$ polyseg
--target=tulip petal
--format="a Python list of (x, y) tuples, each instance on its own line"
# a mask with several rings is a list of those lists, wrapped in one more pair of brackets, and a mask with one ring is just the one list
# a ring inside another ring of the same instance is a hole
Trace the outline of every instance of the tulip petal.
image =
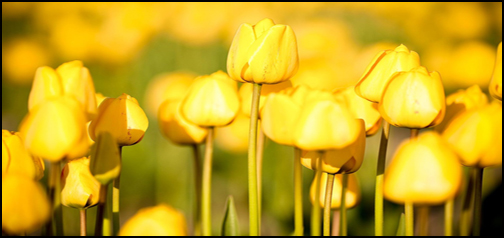
[(266, 136), (277, 143), (287, 145), (294, 145), (294, 133), (297, 120), (301, 112), (301, 107), (292, 101), (294, 100), (283, 94), (271, 94), (267, 99), (267, 101), (261, 113), (263, 131)]
[(248, 57), (247, 52), (249, 48), (255, 40), (255, 35), (253, 27), (249, 24), (242, 24), (238, 30), (234, 38), (229, 51), (227, 61), (227, 69), (229, 76), (233, 79), (241, 82), (245, 82), (242, 76), (242, 71), (244, 67), (248, 61)]
[(29, 95), (28, 104), (28, 108), (30, 112), (35, 106), (40, 104), (47, 99), (53, 97), (62, 96), (64, 93), (64, 91), (60, 76), (58, 75), (56, 71), (49, 67), (45, 66), (37, 69), (31, 90)]
[(104, 131), (99, 134), (95, 144), (91, 147), (91, 152), (90, 171), (97, 181), (98, 181), (103, 185), (107, 185), (120, 175), (121, 167), (121, 161), (120, 154), (118, 146), (119, 146), (111, 133)]

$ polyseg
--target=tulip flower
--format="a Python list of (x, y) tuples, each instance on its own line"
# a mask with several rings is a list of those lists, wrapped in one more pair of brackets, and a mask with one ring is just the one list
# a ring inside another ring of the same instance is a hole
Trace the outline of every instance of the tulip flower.
[(31, 156), (27, 149), (25, 147), (24, 142), (18, 132), (13, 133), (6, 130), (2, 130), (2, 162), (3, 166), (2, 171), (2, 176), (7, 173), (12, 174), (16, 174), (27, 177), (32, 179), (39, 180), (44, 176), (45, 165), (41, 158)]
[(71, 97), (64, 96), (51, 98), (46, 100), (29, 112), (20, 125), (20, 133), (28, 150), (33, 156), (42, 158), (51, 162), (57, 162), (63, 159), (72, 159), (82, 157), (88, 153), (89, 146), (87, 138), (86, 123), (85, 114), (81, 111), (79, 103)]
[[(240, 86), (239, 93), (241, 105), (241, 112), (248, 117), (250, 117), (250, 111), (252, 103), (252, 97), (253, 85), (251, 84), (245, 83)], [(287, 88), (292, 87), (292, 83), (288, 80), (277, 84), (265, 85), (262, 86), (259, 102), (259, 116), (261, 113), (262, 109), (269, 94), (278, 92), (282, 90)]]
[(159, 109), (158, 114), (159, 124), (161, 131), (166, 138), (177, 144), (183, 145), (188, 144), (198, 144), (203, 142), (207, 136), (208, 132), (206, 128), (199, 126), (190, 122), (183, 117), (181, 113), (181, 105), (180, 101), (173, 101), (167, 100), (162, 103)]
[(419, 56), (416, 52), (410, 51), (405, 45), (400, 45), (394, 50), (385, 50), (378, 54), (369, 65), (360, 80), (355, 87), (355, 92), (360, 96), (370, 101), (378, 103), (382, 100), (382, 95), (388, 83), (391, 79), (391, 77), (394, 73), (402, 71), (408, 71), (421, 65), (420, 64)]
[(121, 236), (187, 236), (187, 227), (185, 218), (182, 213), (167, 205), (162, 204), (157, 206), (142, 209), (126, 222), (118, 234)]
[(90, 158), (91, 158), (89, 167), (91, 173), (97, 181), (98, 181), (103, 185), (107, 185), (120, 175), (121, 167), (121, 160), (118, 145), (113, 135), (107, 131), (104, 131), (99, 134), (96, 140), (96, 142), (91, 148)]
[(181, 111), (183, 116), (190, 122), (203, 127), (225, 126), (229, 124), (233, 121), (237, 114), (240, 106), (236, 83), (231, 80), (224, 72), (219, 71), (211, 75), (201, 76), (196, 79), (181, 103)]
[(405, 203), (426, 204), (433, 205), (440, 204), (454, 197), (460, 188), (462, 179), (462, 169), (458, 162), (457, 156), (449, 147), (440, 135), (435, 132), (427, 132), (422, 134), (416, 139), (407, 141), (402, 143), (393, 158), (392, 162), (389, 166), (385, 174), (384, 181), (384, 196), (389, 200), (401, 204)]
[(290, 26), (280, 24), (276, 25), (271, 19), (264, 19), (253, 26), (249, 24), (242, 24), (238, 30), (234, 38), (230, 48), (227, 60), (227, 70), (231, 78), (237, 81), (261, 84), (275, 84), (289, 79), (295, 74), (298, 68), (298, 57), (296, 37)]
[(97, 135), (104, 131), (109, 132), (116, 140), (119, 146), (129, 146), (138, 143), (143, 138), (144, 134), (148, 127), (148, 121), (147, 117), (135, 98), (123, 93), (119, 98), (108, 98), (103, 101), (98, 109), (98, 113), (95, 119), (90, 122), (89, 129), (90, 137), (96, 141)]
[(229, 125), (221, 128), (217, 128), (216, 135), (216, 145), (222, 149), (231, 152), (235, 153), (239, 153), (247, 151), (248, 147), (248, 143), (249, 121), (251, 119), (242, 113), (239, 113), (233, 122)]
[(493, 166), (500, 166), (502, 163), (502, 106), (495, 102), (484, 106), (469, 110), (460, 114), (453, 119), (443, 132), (443, 137), (459, 156), (462, 164), (466, 166), (482, 168)]
[(502, 42), (501, 42), (498, 47), (496, 59), (495, 66), (491, 82), (490, 81), (489, 90), (491, 95), (495, 98), (501, 101), (502, 101)]
[[(345, 205), (346, 209), (352, 208), (358, 205), (361, 199), (360, 187), (357, 176), (354, 174), (348, 174), (348, 188), (345, 195), (346, 196)], [(327, 184), (328, 173), (322, 173), (322, 182), (318, 183), (317, 178), (314, 179), (311, 185), (310, 190), (310, 200), (312, 204), (317, 204), (317, 198), (320, 208), (324, 207), (324, 202)], [(335, 177), (333, 184), (333, 188), (331, 204), (331, 209), (339, 209), (341, 206), (342, 181), (343, 175), (338, 173)], [(320, 186), (320, 193), (318, 197), (316, 194), (316, 188), (317, 184), (321, 185)]]
[(14, 174), (7, 174), (2, 180), (2, 231), (4, 231), (10, 235), (22, 235), (34, 231), (39, 228), (49, 220), (51, 214), (50, 204), (46, 194), (42, 186), (32, 179), (27, 177)]
[(89, 169), (90, 158), (84, 156), (83, 158), (72, 160), (67, 163), (63, 169), (61, 177), (62, 190), (61, 193), (61, 201), (63, 205), (78, 209), (85, 209), (97, 205), (99, 198), (100, 183), (94, 178)]
[(386, 121), (392, 125), (399, 127), (404, 127), (414, 129), (418, 129), (432, 127), (440, 124), (444, 117), (446, 109), (444, 90), (439, 73), (435, 72), (428, 72), (426, 68), (420, 66), (409, 71), (396, 73), (391, 78), (383, 93), (382, 98), (379, 104), (379, 109), (380, 113)]

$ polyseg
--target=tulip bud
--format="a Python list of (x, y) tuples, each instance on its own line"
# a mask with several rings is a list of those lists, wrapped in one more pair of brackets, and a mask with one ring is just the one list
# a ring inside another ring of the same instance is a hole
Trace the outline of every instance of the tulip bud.
[(148, 115), (157, 116), (159, 107), (162, 103), (167, 100), (172, 101), (178, 101), (182, 100), (196, 77), (193, 73), (183, 72), (174, 72), (170, 73), (165, 73), (155, 77), (149, 84), (146, 91), (145, 98), (146, 111)]
[(359, 132), (358, 137), (353, 143), (343, 148), (324, 151), (321, 168), (319, 168), (319, 159), (320, 153), (317, 151), (303, 151), (301, 155), (301, 164), (309, 169), (316, 170), (320, 169), (324, 172), (330, 174), (353, 173), (357, 171), (362, 164), (364, 156), (366, 140), (366, 136), (364, 122), (362, 119), (358, 119), (359, 129), (358, 127)]
[[(239, 93), (241, 104), (241, 111), (245, 116), (250, 117), (252, 101), (253, 85), (251, 84), (245, 83), (240, 86)], [(269, 85), (270, 84), (263, 85), (261, 89), (261, 93), (259, 97), (259, 114), (264, 106), (264, 105), (268, 95), (272, 93), (276, 93), (282, 90), (293, 86), (290, 80), (288, 80), (277, 84), (273, 84)], [(259, 116), (260, 119), (260, 113)]]
[(238, 30), (234, 38), (230, 48), (227, 60), (227, 70), (231, 78), (237, 81), (261, 84), (275, 84), (289, 79), (296, 73), (298, 66), (298, 57), (296, 37), (291, 27), (284, 25), (275, 25), (271, 19), (264, 19), (253, 26), (249, 24), (242, 24)]
[(443, 137), (459, 156), (462, 164), (466, 166), (483, 168), (493, 166), (500, 166), (502, 163), (502, 106), (495, 102), (485, 106), (469, 110), (458, 115), (452, 120), (443, 133)]
[(385, 89), (393, 74), (402, 71), (408, 71), (416, 67), (420, 66), (420, 61), (419, 56), (416, 52), (410, 51), (405, 45), (400, 45), (394, 50), (385, 50), (378, 54), (369, 65), (355, 88), (356, 93), (363, 98), (376, 103), (380, 102)]
[(221, 71), (219, 71), (211, 75), (202, 76), (198, 77), (189, 90), (182, 102), (181, 109), (182, 115), (190, 122), (203, 127), (224, 126), (231, 123), (238, 113), (240, 104), (236, 83), (229, 79), (227, 75)]
[(2, 162), (3, 166), (2, 175), (4, 175), (4, 173), (15, 174), (26, 177), (31, 179), (40, 180), (44, 175), (44, 164), (39, 157), (32, 157), (28, 151), (25, 147), (24, 142), (21, 137), (19, 133), (12, 133), (6, 130), (2, 130)]
[(119, 233), (120, 236), (187, 236), (187, 227), (185, 218), (183, 214), (169, 206), (163, 204), (154, 207), (144, 208), (139, 211), (123, 225)]
[(25, 117), (20, 126), (20, 133), (24, 139), (26, 147), (34, 157), (40, 157), (51, 162), (57, 162), (63, 159), (72, 159), (82, 157), (88, 153), (89, 146), (87, 138), (85, 114), (81, 111), (79, 103), (71, 97), (65, 96), (63, 97), (51, 98), (46, 100), (36, 107)]
[(62, 186), (61, 197), (61, 203), (66, 206), (78, 209), (85, 209), (97, 205), (99, 198), (100, 184), (92, 175), (89, 168), (90, 159), (87, 156), (82, 158), (69, 161), (62, 170), (61, 181)]
[(379, 104), (379, 110), (384, 119), (392, 125), (398, 127), (402, 127), (419, 129), (431, 127), (438, 125), (443, 120), (446, 109), (445, 97), (444, 90), (439, 73), (434, 71), (429, 73), (425, 67), (418, 67), (406, 72), (399, 72), (392, 76), (389, 83), (383, 92), (382, 99)]
[[(348, 179), (347, 190), (345, 196), (345, 207), (348, 209), (352, 208), (356, 206), (360, 203), (361, 197), (360, 188), (357, 176), (354, 174), (349, 174)], [(312, 204), (316, 204), (318, 198), (320, 207), (324, 207), (327, 184), (328, 174), (326, 173), (322, 173), (322, 183), (320, 183), (320, 193), (318, 197), (316, 194), (316, 186), (318, 182), (317, 177), (313, 180), (310, 189), (310, 200)], [(343, 174), (336, 174), (334, 178), (332, 194), (331, 201), (331, 209), (340, 209), (341, 205), (342, 182)]]
[(182, 145), (189, 144), (198, 144), (203, 142), (207, 136), (208, 132), (207, 128), (201, 127), (186, 120), (181, 114), (181, 105), (180, 101), (173, 101), (167, 100), (161, 104), (158, 113), (158, 117), (160, 129), (164, 136), (170, 140), (174, 143)]
[(490, 81), (489, 90), (491, 95), (495, 98), (501, 101), (502, 101), (502, 42), (498, 45), (498, 49), (496, 59), (495, 66), (491, 82)]
[(94, 177), (98, 181), (103, 185), (107, 185), (120, 175), (121, 167), (121, 159), (119, 150), (118, 145), (115, 139), (111, 133), (104, 131), (99, 134), (95, 144), (91, 148), (90, 163), (89, 168), (90, 172)]
[(135, 98), (123, 93), (119, 98), (106, 98), (100, 105), (97, 117), (91, 121), (89, 128), (90, 137), (95, 141), (98, 134), (105, 131), (109, 132), (116, 140), (119, 146), (126, 146), (138, 143), (143, 137), (148, 126), (148, 121), (147, 117)]
[(50, 217), (50, 205), (45, 192), (41, 185), (29, 178), (15, 174), (9, 174), (2, 178), (2, 230), (9, 234), (20, 235), (35, 231), (48, 221)]
[(406, 202), (422, 204), (435, 205), (440, 204), (454, 197), (460, 188), (462, 179), (462, 170), (455, 153), (448, 147), (439, 134), (435, 132), (427, 132), (422, 134), (416, 139), (403, 142), (399, 147), (395, 155), (384, 176), (384, 194), (385, 198), (396, 203), (402, 204)]

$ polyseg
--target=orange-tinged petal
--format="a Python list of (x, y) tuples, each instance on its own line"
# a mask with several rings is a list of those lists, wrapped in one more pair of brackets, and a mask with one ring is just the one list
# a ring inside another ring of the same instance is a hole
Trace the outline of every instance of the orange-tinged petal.
[(49, 98), (54, 97), (62, 96), (64, 93), (64, 89), (59, 75), (56, 71), (49, 67), (45, 66), (37, 69), (31, 90), (29, 95), (28, 104), (28, 108), (30, 112), (35, 106), (40, 104)]
[[(349, 174), (348, 179), (347, 190), (345, 196), (345, 207), (348, 209), (352, 208), (356, 206), (360, 203), (361, 197), (359, 182), (357, 176), (354, 174)], [(312, 204), (316, 203), (318, 198), (319, 206), (324, 208), (326, 190), (327, 186), (327, 180), (328, 176), (326, 173), (322, 173), (322, 183), (320, 183), (320, 192), (319, 196), (316, 196), (316, 186), (318, 182), (316, 176), (310, 188), (310, 200)], [(337, 174), (334, 178), (332, 194), (331, 201), (331, 209), (340, 209), (341, 205), (342, 183), (343, 174)]]
[(121, 159), (119, 150), (118, 145), (115, 139), (112, 134), (107, 131), (99, 133), (96, 142), (91, 148), (89, 169), (94, 178), (98, 181), (103, 185), (107, 185), (120, 175), (121, 167)]
[(162, 103), (159, 109), (159, 114), (158, 118), (161, 132), (162, 132), (164, 136), (174, 143), (182, 145), (191, 144), (198, 144), (203, 142), (207, 136), (208, 132), (207, 129), (194, 124), (188, 121), (182, 116), (180, 111), (181, 109), (180, 105), (181, 105), (180, 101), (173, 101), (167, 100)]
[(61, 181), (62, 186), (61, 197), (61, 203), (66, 206), (78, 209), (85, 209), (94, 206), (98, 203), (101, 184), (94, 178), (89, 169), (90, 160), (87, 156), (82, 158), (69, 161), (62, 170)]
[(490, 94), (495, 98), (501, 101), (502, 101), (502, 42), (501, 42), (498, 47), (494, 71), (492, 77), (489, 87)]
[(142, 209), (138, 212), (124, 224), (119, 233), (120, 236), (187, 236), (187, 227), (184, 215), (180, 212), (167, 205), (162, 204), (157, 206)]

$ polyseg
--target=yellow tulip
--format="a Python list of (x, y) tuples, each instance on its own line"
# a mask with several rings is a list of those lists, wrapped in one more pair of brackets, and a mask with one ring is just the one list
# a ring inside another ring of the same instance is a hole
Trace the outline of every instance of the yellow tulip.
[(20, 132), (25, 141), (25, 145), (28, 150), (33, 156), (40, 157), (51, 162), (57, 162), (63, 159), (72, 159), (82, 157), (88, 153), (89, 145), (87, 138), (86, 119), (78, 102), (72, 97), (65, 96), (48, 99), (35, 108), (25, 117), (20, 126)]
[(490, 94), (495, 98), (501, 101), (502, 101), (502, 42), (501, 42), (498, 47), (496, 59), (495, 66), (491, 82), (489, 88)]
[[(239, 113), (233, 122), (229, 126), (221, 127), (216, 129), (215, 138), (215, 142), (217, 146), (224, 150), (235, 153), (239, 153), (244, 152), (248, 150), (249, 131), (250, 123), (250, 118), (242, 113)], [(261, 128), (260, 121), (258, 121), (258, 128)]]
[(36, 230), (46, 223), (50, 217), (50, 204), (46, 194), (41, 185), (29, 178), (13, 174), (9, 174), (2, 179), (2, 230), (11, 235), (22, 235)]
[(167, 100), (163, 102), (159, 108), (158, 117), (160, 129), (164, 136), (170, 140), (174, 143), (182, 145), (189, 144), (198, 144), (203, 142), (207, 136), (208, 132), (207, 128), (201, 127), (186, 120), (181, 114), (181, 105), (180, 101), (175, 101)]
[(275, 84), (289, 79), (296, 73), (298, 66), (298, 57), (296, 37), (290, 26), (280, 24), (276, 25), (271, 19), (264, 19), (253, 26), (249, 24), (242, 24), (238, 30), (234, 38), (230, 48), (227, 60), (227, 70), (231, 78), (237, 81), (262, 84)]
[(457, 155), (451, 150), (438, 133), (434, 132), (427, 132), (422, 134), (416, 139), (406, 141), (400, 145), (395, 155), (384, 176), (384, 194), (385, 198), (396, 203), (404, 204), (405, 202), (434, 205), (440, 204), (454, 197), (460, 188), (462, 179), (462, 168), (458, 162)]
[(449, 124), (458, 114), (476, 107), (480, 107), (484, 106), (488, 104), (488, 100), (487, 95), (483, 93), (478, 85), (474, 85), (464, 90), (460, 90), (446, 97), (446, 113), (444, 119), (440, 124), (435, 127), (435, 130), (442, 133)]
[(120, 175), (121, 169), (121, 159), (119, 150), (118, 145), (113, 135), (107, 131), (99, 133), (96, 142), (91, 148), (89, 169), (94, 178), (102, 184), (107, 185)]
[(382, 95), (392, 75), (397, 72), (404, 71), (408, 71), (420, 65), (419, 55), (415, 52), (410, 50), (404, 45), (400, 45), (394, 50), (385, 50), (378, 54), (369, 65), (355, 88), (355, 92), (360, 96), (370, 101), (378, 103), (382, 100)]
[(40, 180), (44, 175), (44, 169), (45, 169), (43, 161), (37, 157), (32, 157), (28, 151), (25, 147), (23, 140), (18, 132), (12, 133), (6, 130), (2, 130), (2, 165), (3, 163), (2, 176), (6, 173), (13, 174), (17, 174), (31, 179)]
[(379, 104), (379, 110), (384, 119), (392, 125), (399, 127), (414, 128), (418, 129), (432, 127), (440, 124), (444, 117), (446, 111), (446, 107), (444, 90), (439, 73), (435, 72), (428, 72), (426, 68), (420, 66), (409, 71), (399, 72), (393, 75), (383, 93), (382, 98)]
[(89, 133), (91, 138), (96, 141), (98, 134), (105, 131), (109, 132), (116, 140), (119, 146), (126, 146), (138, 143), (143, 137), (148, 127), (148, 121), (147, 117), (135, 98), (123, 93), (119, 98), (108, 98), (103, 101), (98, 109), (98, 116), (93, 120), (89, 126)]
[[(252, 101), (253, 85), (251, 84), (245, 83), (240, 86), (239, 93), (241, 105), (241, 111), (245, 116), (250, 117)], [(262, 86), (261, 91), (259, 98), (259, 114), (262, 109), (266, 100), (267, 96), (272, 93), (276, 93), (282, 90), (293, 86), (290, 80), (288, 80), (277, 84), (273, 84), (269, 85), (267, 84)]]
[(187, 236), (187, 227), (185, 218), (182, 213), (167, 205), (162, 204), (157, 206), (142, 209), (138, 212), (124, 224), (119, 233), (120, 236)]
[(61, 203), (66, 206), (78, 209), (86, 209), (95, 206), (99, 201), (100, 183), (94, 178), (89, 169), (90, 160), (87, 156), (82, 158), (69, 161), (62, 170), (61, 181), (62, 186), (61, 197)]
[(190, 122), (203, 127), (224, 126), (230, 124), (236, 116), (239, 110), (240, 105), (236, 82), (232, 81), (223, 71), (219, 71), (210, 75), (201, 76), (196, 79), (181, 103), (181, 111), (183, 116)]
[(502, 164), (502, 106), (495, 102), (485, 106), (469, 110), (458, 115), (452, 120), (443, 133), (443, 137), (459, 156), (462, 164), (466, 166), (477, 167), (483, 168), (493, 166), (498, 166)]
[[(356, 206), (360, 203), (361, 197), (359, 182), (357, 176), (354, 174), (349, 174), (348, 179), (347, 190), (345, 196), (345, 207), (348, 209), (352, 208)], [(317, 197), (318, 197), (320, 207), (324, 207), (326, 189), (328, 176), (327, 173), (322, 173), (322, 183), (320, 183), (320, 194), (316, 197), (316, 186), (318, 182), (316, 176), (313, 181), (310, 188), (310, 200), (312, 204), (316, 204)], [(334, 178), (332, 194), (331, 201), (331, 209), (340, 209), (341, 203), (342, 182), (343, 174), (337, 174)]]
[(322, 163), (322, 167), (318, 169), (320, 154), (318, 151), (303, 151), (301, 155), (301, 164), (309, 169), (316, 170), (320, 169), (324, 172), (330, 174), (353, 173), (357, 171), (362, 164), (364, 156), (366, 140), (364, 121), (358, 118), (359, 129), (358, 138), (351, 144), (343, 148), (324, 151)]

